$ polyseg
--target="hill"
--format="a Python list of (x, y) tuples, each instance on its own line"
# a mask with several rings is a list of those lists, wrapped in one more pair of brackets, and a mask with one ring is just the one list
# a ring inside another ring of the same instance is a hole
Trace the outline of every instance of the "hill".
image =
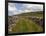
[(8, 16), (8, 31), (11, 32), (43, 32), (43, 12), (42, 11), (38, 11), (36, 12), (32, 12), (19, 14), (18, 15)]

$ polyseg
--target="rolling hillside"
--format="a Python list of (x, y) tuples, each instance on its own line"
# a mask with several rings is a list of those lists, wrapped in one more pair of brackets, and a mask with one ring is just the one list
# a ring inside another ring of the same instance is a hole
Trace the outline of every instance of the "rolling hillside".
[(8, 16), (8, 31), (11, 32), (43, 32), (43, 12), (41, 11), (37, 11), (39, 12), (34, 12), (24, 13), (12, 16)]

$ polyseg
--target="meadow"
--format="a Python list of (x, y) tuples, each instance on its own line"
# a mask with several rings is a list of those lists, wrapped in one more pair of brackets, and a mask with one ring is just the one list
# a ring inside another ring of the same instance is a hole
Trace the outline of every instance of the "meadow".
[[(8, 16), (8, 31), (11, 32), (19, 33), (23, 32), (21, 33), (28, 32), (43, 32), (43, 12), (41, 11), (37, 11), (39, 12), (34, 12), (24, 13), (12, 16)], [(41, 20), (42, 20), (42, 21), (41, 22)]]

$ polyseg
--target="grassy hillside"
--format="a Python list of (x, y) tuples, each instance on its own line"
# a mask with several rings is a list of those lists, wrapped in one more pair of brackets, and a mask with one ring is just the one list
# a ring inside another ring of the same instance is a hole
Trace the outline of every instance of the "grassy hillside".
[[(38, 25), (39, 23), (36, 22), (37, 20), (36, 19), (37, 19), (37, 17), (39, 17), (38, 20), (40, 19), (40, 20), (43, 19), (43, 12), (42, 11), (41, 12), (30, 12), (30, 13), (23, 13), (23, 14), (16, 15), (16, 16), (14, 15), (14, 16), (8, 16), (8, 24), (10, 25), (8, 26), (9, 30), (8, 30), (9, 32), (42, 32), (43, 31), (43, 27), (42, 26)], [(35, 19), (34, 18), (31, 18), (35, 16), (36, 16)], [(31, 15), (32, 17), (30, 17)], [(33, 21), (32, 19), (34, 19)], [(41, 17), (41, 19), (40, 18)], [(30, 18), (30, 19), (29, 19)], [(35, 20), (35, 21), (34, 21)], [(39, 22), (39, 21), (38, 22)]]
[(39, 11), (35, 12), (31, 12), (19, 14), (18, 16), (32, 16), (43, 17), (43, 12), (42, 11)]

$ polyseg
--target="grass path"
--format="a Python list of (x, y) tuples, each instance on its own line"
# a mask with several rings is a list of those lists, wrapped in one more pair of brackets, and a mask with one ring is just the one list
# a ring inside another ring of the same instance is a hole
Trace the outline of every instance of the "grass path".
[(15, 32), (38, 32), (43, 31), (42, 27), (41, 27), (31, 20), (26, 19), (24, 18), (20, 18), (18, 22), (18, 24), (17, 22), (15, 27), (13, 27), (12, 31)]

